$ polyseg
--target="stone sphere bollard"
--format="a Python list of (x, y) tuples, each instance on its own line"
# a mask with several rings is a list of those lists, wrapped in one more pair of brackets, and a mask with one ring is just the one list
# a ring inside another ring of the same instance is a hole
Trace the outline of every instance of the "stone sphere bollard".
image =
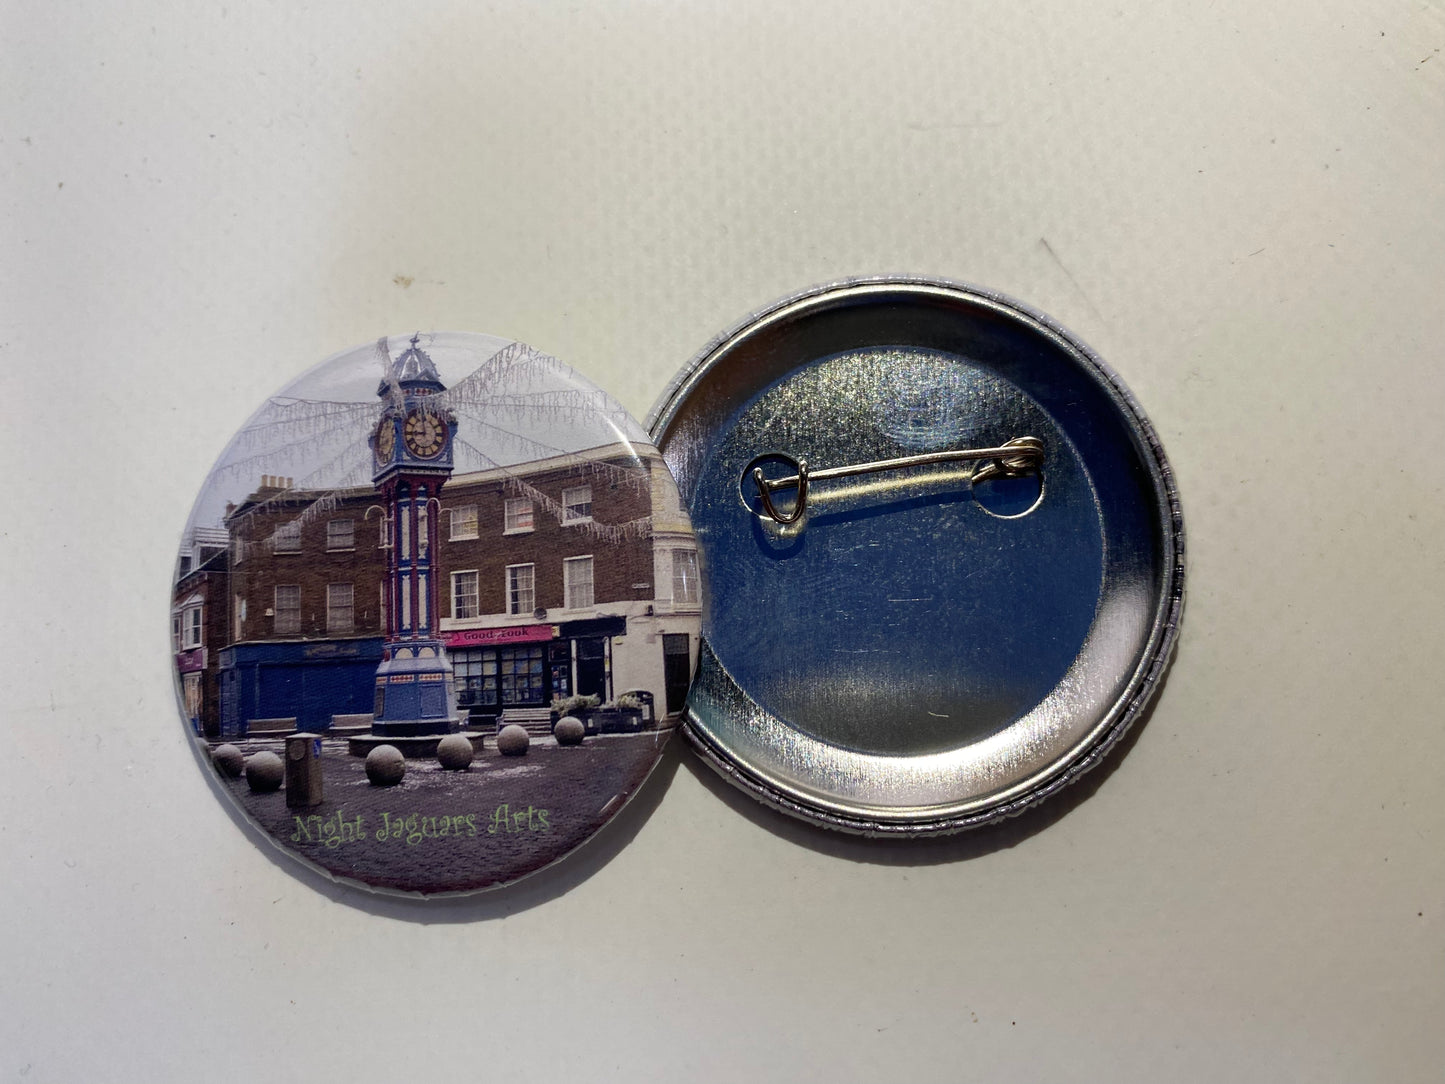
[(466, 770), (474, 757), (474, 749), (471, 739), (463, 734), (451, 734), (442, 738), (437, 747), (437, 757), (442, 768), (448, 770)]
[(273, 752), (263, 751), (255, 754), (245, 761), (245, 776), (252, 791), (259, 793), (268, 793), (276, 791), (281, 787), (284, 777), (284, 764), (280, 756)]
[(212, 762), (220, 773), (229, 778), (236, 778), (240, 777), (245, 767), (245, 758), (240, 749), (234, 745), (227, 743), (219, 746), (212, 751), (211, 756)]
[(502, 728), (497, 737), (496, 742), (499, 752), (506, 756), (521, 756), (527, 753), (530, 741), (527, 731), (521, 726), (517, 724), (510, 724)]
[(568, 716), (559, 720), (553, 730), (554, 736), (559, 746), (574, 746), (579, 745), (583, 742), (585, 735), (585, 725), (579, 718)]
[(391, 786), (400, 783), (406, 771), (405, 758), (399, 749), (394, 746), (384, 744), (373, 748), (365, 758), (365, 770), (371, 784), (378, 786)]

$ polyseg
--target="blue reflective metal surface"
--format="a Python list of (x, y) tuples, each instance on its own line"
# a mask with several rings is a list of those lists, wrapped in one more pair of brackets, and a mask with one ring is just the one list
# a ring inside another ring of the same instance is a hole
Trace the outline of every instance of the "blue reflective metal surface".
[[(822, 358), (759, 392), (737, 415), (700, 473), (691, 508), (714, 590), (703, 631), (719, 661), (762, 707), (822, 740), (863, 751), (906, 754), (944, 749), (998, 731), (1043, 699), (1077, 656), (1094, 618), (1102, 575), (1102, 540), (1094, 492), (1085, 465), (1065, 434), (1030, 398), (966, 357), (915, 350), (874, 349)], [(1016, 435), (1039, 435), (1045, 444), (1044, 499), (1004, 507), (1014, 518), (989, 513), (973, 497), (968, 468), (931, 468), (814, 485), (805, 519), (789, 530), (742, 507), (737, 479), (759, 450), (780, 450), (819, 466), (971, 445), (995, 446)], [(934, 412), (930, 444), (917, 426), (896, 427), (892, 405), (902, 390), (925, 386), (932, 380), (949, 389), (948, 410)]]
[[(686, 731), (714, 765), (767, 800), (824, 823), (861, 830), (948, 830), (1013, 811), (1079, 770), (1119, 735), (1152, 689), (1171, 646), (1182, 594), (1182, 527), (1163, 455), (1142, 414), (1111, 372), (1055, 326), (1011, 302), (948, 284), (886, 280), (824, 288), (767, 311), (701, 354), (658, 406), (652, 428), (682, 487), (706, 563), (705, 651), (689, 702)], [(748, 467), (773, 452), (819, 469), (933, 451), (994, 446), (1021, 435), (1039, 437), (1046, 451), (1037, 475), (972, 483), (971, 465), (941, 464), (814, 483), (802, 519), (786, 526), (761, 515)]]

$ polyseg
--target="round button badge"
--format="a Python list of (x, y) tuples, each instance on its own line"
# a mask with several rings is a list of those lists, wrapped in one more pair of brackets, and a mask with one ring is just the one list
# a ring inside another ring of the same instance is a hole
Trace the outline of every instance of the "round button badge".
[(1055, 322), (1009, 299), (955, 283), (917, 278), (878, 278), (827, 285), (784, 300), (721, 335), (684, 370), (653, 411), (653, 437), (677, 475), (715, 591), (703, 615), (700, 660), (683, 726), (686, 737), (713, 768), (762, 801), (818, 824), (866, 834), (900, 836), (954, 831), (996, 820), (1040, 802), (1097, 762), (1139, 714), (1157, 687), (1175, 642), (1183, 601), (1183, 527), (1175, 484), (1156, 433), (1118, 376)]
[(374, 890), (426, 895), (475, 891), (509, 883), (568, 854), (614, 816), (651, 772), (683, 708), (698, 650), (702, 596), (697, 546), (671, 474), (645, 431), (615, 401), (562, 363), (520, 343), (474, 334), (438, 333), (391, 338), (333, 356), (265, 403), (237, 434), (206, 480), (184, 532), (171, 600), (173, 648), (180, 711), (225, 792), (255, 826), (288, 852), (330, 876)]

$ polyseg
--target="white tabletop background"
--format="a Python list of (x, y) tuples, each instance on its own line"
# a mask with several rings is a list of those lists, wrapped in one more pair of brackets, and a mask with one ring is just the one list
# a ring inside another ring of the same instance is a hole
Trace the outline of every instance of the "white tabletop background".
[[(1445, 876), (1441, 307), (1445, 248), (1445, 9), (1433, 2), (1007, 3), (8, 3), (0, 40), (0, 378), (5, 393), (0, 792), (0, 1081), (285, 1080), (1434, 1081), (1445, 1059)], [(1159, 428), (1181, 484), (1189, 543), (1189, 598), (1175, 666), (1146, 724), (1086, 783), (1019, 822), (917, 847), (868, 843), (797, 826), (730, 792), (678, 746), (624, 816), (569, 861), (513, 890), (460, 901), (408, 904), (336, 887), (255, 843), (215, 800), (176, 715), (168, 658), (169, 577), (188, 505), (228, 437), (267, 395), (336, 349), (419, 328), (477, 329), (520, 339), (569, 361), (640, 415), (706, 340), (759, 305), (821, 280), (891, 271), (944, 275), (1006, 292), (1056, 317), (1117, 368)]]

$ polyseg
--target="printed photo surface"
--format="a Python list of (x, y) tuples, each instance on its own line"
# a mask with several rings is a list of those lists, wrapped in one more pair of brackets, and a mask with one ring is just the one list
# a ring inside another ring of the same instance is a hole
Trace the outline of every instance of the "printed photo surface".
[(229, 444), (201, 491), (186, 527), (176, 567), (170, 626), (181, 715), (220, 783), (251, 821), (300, 859), (338, 878), (379, 890), (429, 894), (466, 892), (507, 884), (564, 856), (614, 816), (650, 773), (681, 714), (697, 657), (702, 597), (697, 545), (672, 476), (645, 432), (615, 401), (562, 363), (523, 344), (478, 335), (437, 333), (390, 338), (334, 356), (264, 404)]

